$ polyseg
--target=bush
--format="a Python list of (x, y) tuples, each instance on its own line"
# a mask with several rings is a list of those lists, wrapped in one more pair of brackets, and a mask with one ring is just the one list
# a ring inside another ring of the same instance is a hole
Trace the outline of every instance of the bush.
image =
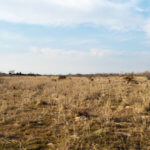
[(133, 83), (138, 84), (138, 83), (135, 78), (134, 74), (132, 74), (134, 73), (130, 74), (124, 77), (126, 78), (124, 78), (127, 82), (128, 83)]
[(68, 78), (67, 77), (63, 75), (60, 75), (58, 78), (60, 80)]
[(150, 79), (150, 74), (147, 74), (146, 76), (149, 81)]
[(149, 81), (150, 79), (150, 72), (148, 71), (147, 71), (142, 74), (145, 76)]

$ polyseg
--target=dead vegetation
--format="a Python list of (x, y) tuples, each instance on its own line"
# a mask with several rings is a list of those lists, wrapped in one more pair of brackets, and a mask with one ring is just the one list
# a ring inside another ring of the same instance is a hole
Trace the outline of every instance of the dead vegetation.
[(146, 71), (148, 72), (145, 72), (144, 75), (148, 78), (146, 79), (150, 80), (150, 72)]
[(137, 82), (135, 75), (134, 77), (134, 74), (130, 74), (124, 77), (124, 78), (127, 82), (127, 84), (131, 83), (138, 84), (138, 80)]
[(61, 80), (68, 78), (64, 75), (61, 75), (57, 78), (60, 80)]
[(103, 149), (110, 150), (126, 150), (130, 149), (135, 150), (146, 150), (150, 149), (150, 83), (146, 77), (136, 77), (132, 76), (122, 77), (117, 76), (107, 77), (100, 77), (96, 76), (88, 77), (69, 77), (65, 78), (53, 76), (51, 77), (42, 76), (36, 77), (29, 77), (21, 76), (11, 77), (0, 77), (0, 149), (3, 150), (99, 150)]

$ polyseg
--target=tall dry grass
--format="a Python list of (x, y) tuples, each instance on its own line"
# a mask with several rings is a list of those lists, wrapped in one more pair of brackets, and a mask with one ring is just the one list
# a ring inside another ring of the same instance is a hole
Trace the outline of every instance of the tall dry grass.
[(106, 149), (126, 150), (130, 149), (141, 150), (145, 150), (150, 149), (150, 81), (143, 77), (134, 77), (134, 82), (122, 77), (83, 77), (69, 77), (64, 78), (56, 77), (51, 77), (41, 76), (39, 77), (0, 77), (0, 149), (5, 150), (20, 150), (50, 150), (101, 150)]

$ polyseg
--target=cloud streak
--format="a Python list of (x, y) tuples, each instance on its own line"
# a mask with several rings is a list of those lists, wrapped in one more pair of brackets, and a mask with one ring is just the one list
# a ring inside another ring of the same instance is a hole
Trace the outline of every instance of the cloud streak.
[(100, 26), (100, 25), (108, 27), (111, 29), (120, 30), (126, 30), (138, 28), (139, 24), (141, 25), (144, 21), (143, 17), (141, 15), (137, 15), (134, 11), (142, 10), (137, 6), (138, 4), (138, 0), (127, 0), (126, 2), (122, 2), (109, 0), (57, 0), (31, 0), (33, 1), (27, 0), (26, 1), (20, 0), (4, 0), (6, 1), (0, 0), (1, 5), (0, 6), (0, 20), (17, 23), (38, 24), (43, 25), (66, 26), (70, 26), (82, 24), (87, 23), (94, 25)]

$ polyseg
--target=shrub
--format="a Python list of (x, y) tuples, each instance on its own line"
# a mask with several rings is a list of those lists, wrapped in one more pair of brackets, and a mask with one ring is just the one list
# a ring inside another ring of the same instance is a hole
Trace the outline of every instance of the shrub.
[(134, 74), (132, 74), (134, 73), (130, 74), (124, 77), (126, 78), (124, 78), (127, 82), (128, 83), (133, 83), (138, 84), (138, 83), (135, 78)]
[(142, 74), (145, 76), (149, 81), (150, 79), (150, 72), (148, 71), (147, 71)]
[(150, 79), (150, 74), (147, 74), (146, 76), (149, 81)]
[(94, 77), (92, 75), (88, 75), (87, 77), (90, 81), (94, 81)]
[(68, 78), (67, 77), (63, 75), (60, 75), (58, 78), (60, 80)]

